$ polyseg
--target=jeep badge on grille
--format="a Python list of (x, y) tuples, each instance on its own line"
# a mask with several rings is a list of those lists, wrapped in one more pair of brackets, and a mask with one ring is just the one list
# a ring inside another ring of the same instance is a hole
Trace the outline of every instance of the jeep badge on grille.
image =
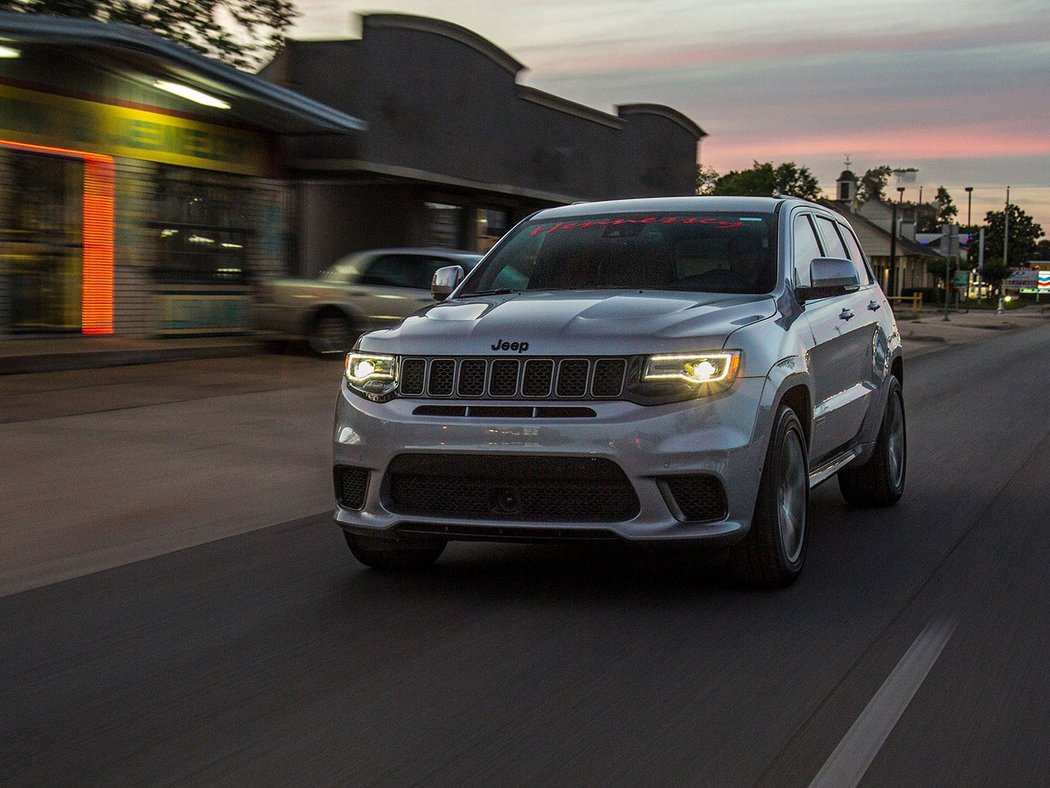
[(511, 351), (521, 353), (526, 353), (530, 344), (526, 341), (511, 341), (497, 340), (490, 348), (494, 351)]

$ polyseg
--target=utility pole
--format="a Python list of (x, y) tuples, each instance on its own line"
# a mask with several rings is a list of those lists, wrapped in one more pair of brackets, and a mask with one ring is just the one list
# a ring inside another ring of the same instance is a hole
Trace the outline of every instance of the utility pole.
[(896, 268), (896, 237), (897, 215), (897, 203), (891, 203), (892, 209), (890, 235), (890, 254), (889, 275), (888, 288), (890, 296), (894, 296), (899, 295), (896, 286), (897, 273)]
[[(1004, 214), (1004, 234), (1003, 257), (1003, 267), (1008, 273), (1008, 247), (1009, 227), (1010, 187), (1007, 185), (1006, 198), (1006, 202)], [(997, 313), (1002, 315), (1005, 310), (1004, 300), (1005, 278), (1000, 285), (1000, 289)]]
[[(985, 228), (981, 227), (979, 231), (979, 245), (978, 272), (983, 271), (985, 246)], [(982, 303), (984, 302), (983, 289), (983, 277), (979, 272), (978, 277), (978, 294)]]
[(951, 278), (952, 242), (952, 235), (953, 225), (945, 223), (942, 227), (942, 249), (945, 254), (944, 304), (944, 321), (949, 321), (949, 304), (952, 285)]

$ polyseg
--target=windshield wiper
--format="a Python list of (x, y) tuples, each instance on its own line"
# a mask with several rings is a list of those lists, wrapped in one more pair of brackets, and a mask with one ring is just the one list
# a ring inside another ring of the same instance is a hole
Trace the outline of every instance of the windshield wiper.
[(522, 291), (509, 288), (501, 288), (497, 289), (476, 291), (468, 293), (462, 293), (459, 297), (485, 296), (490, 295), (499, 295), (515, 293), (519, 293)]

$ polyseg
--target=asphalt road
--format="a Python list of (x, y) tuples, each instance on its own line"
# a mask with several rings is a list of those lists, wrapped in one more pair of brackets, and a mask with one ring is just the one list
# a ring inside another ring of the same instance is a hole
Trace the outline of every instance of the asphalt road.
[(1050, 474), (1050, 324), (915, 358), (906, 368), (909, 448), (908, 488), (901, 504), (891, 510), (855, 511), (844, 506), (832, 481), (812, 495), (810, 552), (804, 577), (786, 592), (754, 592), (732, 585), (713, 566), (608, 548), (454, 544), (426, 574), (390, 575), (357, 567), (325, 514), (313, 515), (0, 598), (0, 783), (15, 785), (240, 784), (295, 785), (811, 785), (960, 785), (1050, 785), (1050, 595), (1046, 580), (1050, 549), (1046, 480)]

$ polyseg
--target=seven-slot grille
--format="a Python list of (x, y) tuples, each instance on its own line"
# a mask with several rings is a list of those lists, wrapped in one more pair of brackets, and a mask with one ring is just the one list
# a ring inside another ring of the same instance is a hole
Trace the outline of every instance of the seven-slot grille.
[(498, 357), (490, 358), (406, 357), (401, 359), (399, 392), (401, 396), (417, 398), (534, 399), (611, 399), (621, 396), (627, 365), (625, 358), (534, 358)]

